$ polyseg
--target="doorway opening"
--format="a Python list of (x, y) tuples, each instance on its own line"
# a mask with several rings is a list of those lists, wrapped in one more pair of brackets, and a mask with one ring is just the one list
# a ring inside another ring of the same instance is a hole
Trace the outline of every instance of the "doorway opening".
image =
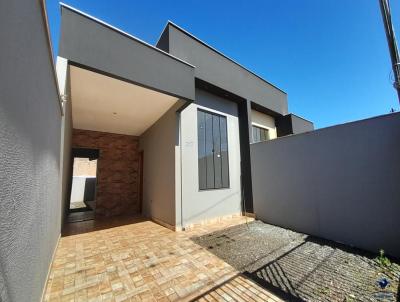
[(96, 207), (97, 170), (99, 154), (99, 150), (95, 149), (79, 148), (72, 148), (72, 171), (71, 190), (69, 208), (68, 222), (74, 222), (94, 219), (94, 215)]

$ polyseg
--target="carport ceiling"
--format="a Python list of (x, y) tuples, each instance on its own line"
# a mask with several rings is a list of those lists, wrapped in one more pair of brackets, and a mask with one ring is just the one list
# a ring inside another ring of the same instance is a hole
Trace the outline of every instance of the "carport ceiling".
[(70, 66), (71, 91), (72, 111), (73, 127), (77, 129), (81, 129), (98, 131), (139, 136), (144, 132), (178, 101), (177, 98), (146, 88), (84, 69), (74, 66)]

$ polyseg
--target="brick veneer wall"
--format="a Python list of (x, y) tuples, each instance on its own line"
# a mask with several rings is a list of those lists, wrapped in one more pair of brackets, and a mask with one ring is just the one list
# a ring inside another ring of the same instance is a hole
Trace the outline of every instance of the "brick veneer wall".
[(134, 214), (138, 213), (140, 208), (138, 191), (139, 187), (139, 141), (138, 137), (132, 136), (93, 131), (74, 129), (72, 137), (72, 147), (91, 148), (100, 150), (97, 165), (96, 214), (96, 215), (107, 216), (112, 216), (124, 214)]

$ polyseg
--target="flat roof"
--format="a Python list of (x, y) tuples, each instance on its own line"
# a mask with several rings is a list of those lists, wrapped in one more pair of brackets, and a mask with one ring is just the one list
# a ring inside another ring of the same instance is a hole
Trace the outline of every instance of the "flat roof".
[(193, 65), (162, 50), (136, 37), (118, 28), (113, 26), (108, 23), (101, 20), (84, 12), (77, 9), (64, 3), (60, 2), (60, 7), (68, 9), (95, 22), (104, 26), (124, 36), (148, 47), (152, 49), (170, 57), (174, 59), (191, 67), (196, 68)]
[[(93, 16), (73, 7), (62, 2), (60, 2), (60, 6), (70, 10), (99, 24), (141, 44), (146, 46), (154, 50), (172, 58), (173, 59), (189, 66), (195, 69), (195, 66), (187, 62), (144, 41), (112, 25)], [(275, 85), (260, 76), (226, 55), (216, 49), (187, 31), (173, 22), (168, 20), (156, 44), (158, 43), (160, 39), (162, 34), (168, 27), (170, 25), (177, 29), (186, 35), (223, 57), (256, 77), (262, 81), (275, 88), (286, 95), (287, 93)]]
[(248, 72), (255, 76), (264, 82), (272, 86), (280, 91), (285, 94), (287, 94), (287, 93), (275, 85), (271, 83), (254, 72), (245, 67), (241, 64), (229, 57), (213, 47), (208, 44), (184, 29), (173, 22), (169, 20), (168, 20), (156, 44), (158, 44), (163, 32), (167, 29), (169, 25), (173, 26), (174, 27), (191, 38), (195, 40), (213, 51), (230, 61), (236, 65), (242, 68)]

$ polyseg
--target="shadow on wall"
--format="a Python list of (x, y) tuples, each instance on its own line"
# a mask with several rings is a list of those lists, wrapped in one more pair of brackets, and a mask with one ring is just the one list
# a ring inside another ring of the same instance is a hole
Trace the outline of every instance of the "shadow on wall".
[[(259, 285), (283, 299), (291, 301), (319, 301), (323, 300), (336, 301), (358, 300), (363, 301), (379, 301), (383, 299), (390, 301), (396, 301), (399, 289), (400, 261), (394, 262), (390, 268), (384, 268), (375, 259), (375, 255), (330, 241), (325, 240), (255, 221), (249, 224), (240, 225), (198, 237), (191, 238), (194, 242), (203, 247), (240, 271), (246, 279), (252, 280)], [(377, 281), (384, 276), (389, 280), (390, 286), (384, 289), (379, 288)]]
[(95, 177), (87, 177), (85, 180), (84, 193), (84, 197), (83, 197), (85, 204), (89, 201), (89, 202), (93, 202), (89, 204), (90, 208), (94, 210), (95, 208), (95, 198), (96, 184), (97, 178)]
[(400, 242), (399, 237), (400, 221), (397, 216), (400, 211), (399, 195), (400, 163), (399, 151), (400, 147), (400, 112), (385, 115), (321, 129), (306, 133), (284, 137), (266, 142), (251, 145), (253, 192), (254, 208), (258, 218), (267, 222), (321, 237), (355, 246), (375, 252), (382, 248), (389, 254), (400, 258)]
[(123, 216), (107, 217), (97, 217), (96, 219), (81, 221), (78, 223), (68, 223), (64, 225), (62, 232), (62, 236), (64, 237), (92, 232), (118, 227), (130, 224), (143, 223), (149, 221), (148, 219), (140, 216), (133, 216), (121, 215)]
[(72, 181), (72, 185), (70, 203), (70, 210), (76, 211), (79, 210), (89, 210), (87, 209), (95, 210), (95, 203), (96, 181), (97, 181), (96, 177), (80, 176), (74, 176)]

